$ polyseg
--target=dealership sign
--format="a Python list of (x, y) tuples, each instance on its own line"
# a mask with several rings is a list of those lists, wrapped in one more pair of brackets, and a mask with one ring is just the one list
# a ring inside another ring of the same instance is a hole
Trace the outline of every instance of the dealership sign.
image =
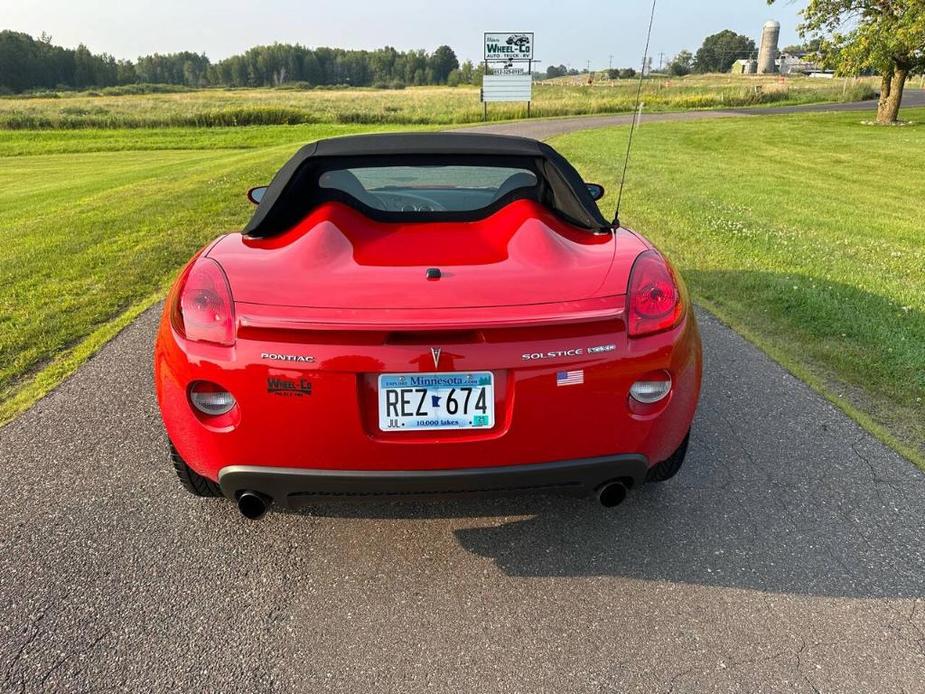
[(492, 102), (526, 102), (528, 118), (532, 99), (532, 74), (534, 34), (530, 32), (485, 32), (484, 37), (484, 70), (480, 100), (484, 105), (483, 118), (487, 120), (487, 103)]
[(486, 61), (533, 61), (533, 54), (534, 33), (530, 32), (509, 32), (503, 33), (491, 32), (484, 34), (484, 57)]
[(532, 102), (532, 76), (528, 74), (514, 75), (484, 75), (481, 98), (483, 103), (494, 102)]

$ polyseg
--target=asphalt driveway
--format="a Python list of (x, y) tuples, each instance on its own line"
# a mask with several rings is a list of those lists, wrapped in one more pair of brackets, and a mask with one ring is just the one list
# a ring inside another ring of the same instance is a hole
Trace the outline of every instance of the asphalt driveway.
[[(525, 120), (502, 123), (466, 126), (458, 130), (524, 136), (542, 140), (577, 130), (625, 125), (629, 125), (633, 118), (633, 114), (616, 114)], [(758, 117), (762, 116), (817, 112), (870, 112), (872, 120), (876, 111), (876, 101), (861, 101), (837, 103), (809, 104), (775, 107), (756, 107), (721, 110), (702, 110), (667, 112), (642, 112), (641, 122), (664, 122), (718, 119), (722, 118), (748, 116)], [(903, 101), (903, 107), (925, 107), (925, 89), (905, 89)]]
[(674, 481), (645, 488), (612, 512), (580, 499), (558, 498), (316, 508), (305, 514), (272, 513), (260, 524), (243, 520), (230, 502), (187, 497), (164, 458), (165, 444), (152, 393), (150, 352), (157, 316), (152, 309), (54, 393), (1, 431), (5, 520), (0, 537), (0, 592), (3, 615), (0, 666), (4, 691), (413, 691), (595, 692), (608, 691), (923, 691), (925, 672), (925, 476), (707, 314), (700, 316), (706, 351), (705, 390), (686, 467)]
[(649, 485), (610, 512), (582, 499), (554, 498), (316, 507), (305, 513), (271, 513), (260, 523), (245, 522), (228, 501), (194, 499), (181, 490), (165, 458), (165, 443), (153, 396), (150, 358), (159, 308), (146, 312), (61, 387), (0, 431), (4, 518), (0, 532), (0, 691), (475, 691), (479, 692), (744, 691), (925, 691), (925, 475), (860, 429), (848, 418), (708, 314), (699, 314), (705, 345), (705, 386), (687, 463), (677, 478), (662, 485)]

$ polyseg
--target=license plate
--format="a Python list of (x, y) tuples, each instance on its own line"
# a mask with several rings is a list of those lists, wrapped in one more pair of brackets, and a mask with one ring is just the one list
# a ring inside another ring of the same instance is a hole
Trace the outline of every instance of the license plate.
[(381, 374), (378, 378), (378, 400), (379, 428), (383, 431), (412, 430), (435, 430), (488, 429), (494, 426), (494, 381), (492, 372), (455, 372), (443, 373)]

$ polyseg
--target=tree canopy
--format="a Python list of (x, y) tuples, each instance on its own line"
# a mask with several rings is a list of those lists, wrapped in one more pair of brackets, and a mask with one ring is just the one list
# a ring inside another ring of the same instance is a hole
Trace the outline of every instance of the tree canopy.
[(38, 39), (20, 32), (0, 31), (0, 91), (19, 92), (31, 89), (80, 89), (131, 84), (171, 84), (191, 87), (214, 86), (276, 86), (289, 82), (298, 82), (313, 86), (322, 85), (387, 86), (459, 83), (473, 81), (476, 72), (470, 63), (461, 67), (454, 51), (448, 45), (440, 46), (432, 54), (422, 50), (399, 51), (389, 46), (371, 51), (320, 47), (310, 48), (296, 44), (276, 44), (256, 47), (213, 64), (206, 55), (186, 51), (177, 53), (142, 56), (135, 61), (118, 60), (106, 54), (93, 54), (83, 45), (70, 49), (52, 45), (51, 38), (44, 35)]
[[(59, 83), (78, 88), (101, 84), (117, 84), (121, 78), (128, 79), (131, 72), (124, 61), (117, 61), (107, 54), (93, 55), (83, 44), (74, 49), (67, 49), (52, 45), (51, 38), (43, 34), (38, 40), (24, 33), (9, 31), (0, 31), (0, 90), (17, 92), (32, 88), (54, 88)], [(131, 81), (135, 80), (132, 72)]]
[(727, 29), (705, 38), (703, 44), (694, 57), (694, 68), (698, 73), (717, 72), (729, 72), (737, 59), (750, 57), (755, 51), (755, 42), (748, 37)]
[(819, 52), (821, 45), (821, 39), (815, 38), (804, 42), (804, 43), (785, 46), (781, 51), (782, 53), (795, 54), (816, 54)]
[(824, 62), (841, 74), (855, 74), (872, 69), (881, 76), (881, 93), (878, 108), (878, 121), (884, 123), (896, 122), (906, 80), (910, 75), (925, 72), (925, 0), (810, 0), (801, 12), (804, 21), (799, 27), (802, 37), (812, 37)]
[(556, 66), (551, 64), (546, 68), (546, 78), (555, 78), (570, 75), (575, 75), (580, 74), (577, 70), (568, 68), (564, 65), (560, 65)]
[(689, 74), (692, 70), (694, 57), (688, 50), (682, 50), (674, 57), (668, 67), (669, 74), (676, 76), (683, 76)]

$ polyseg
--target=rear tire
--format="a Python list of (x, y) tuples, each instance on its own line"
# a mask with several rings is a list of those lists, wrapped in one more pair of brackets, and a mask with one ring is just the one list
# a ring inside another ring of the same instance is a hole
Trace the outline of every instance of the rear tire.
[(646, 482), (663, 482), (668, 480), (675, 476), (683, 465), (685, 458), (690, 436), (690, 429), (679, 447), (673, 452), (669, 458), (657, 464), (648, 470)]
[(190, 494), (200, 497), (215, 497), (222, 496), (221, 490), (218, 484), (192, 470), (180, 456), (171, 442), (169, 456), (181, 484)]

